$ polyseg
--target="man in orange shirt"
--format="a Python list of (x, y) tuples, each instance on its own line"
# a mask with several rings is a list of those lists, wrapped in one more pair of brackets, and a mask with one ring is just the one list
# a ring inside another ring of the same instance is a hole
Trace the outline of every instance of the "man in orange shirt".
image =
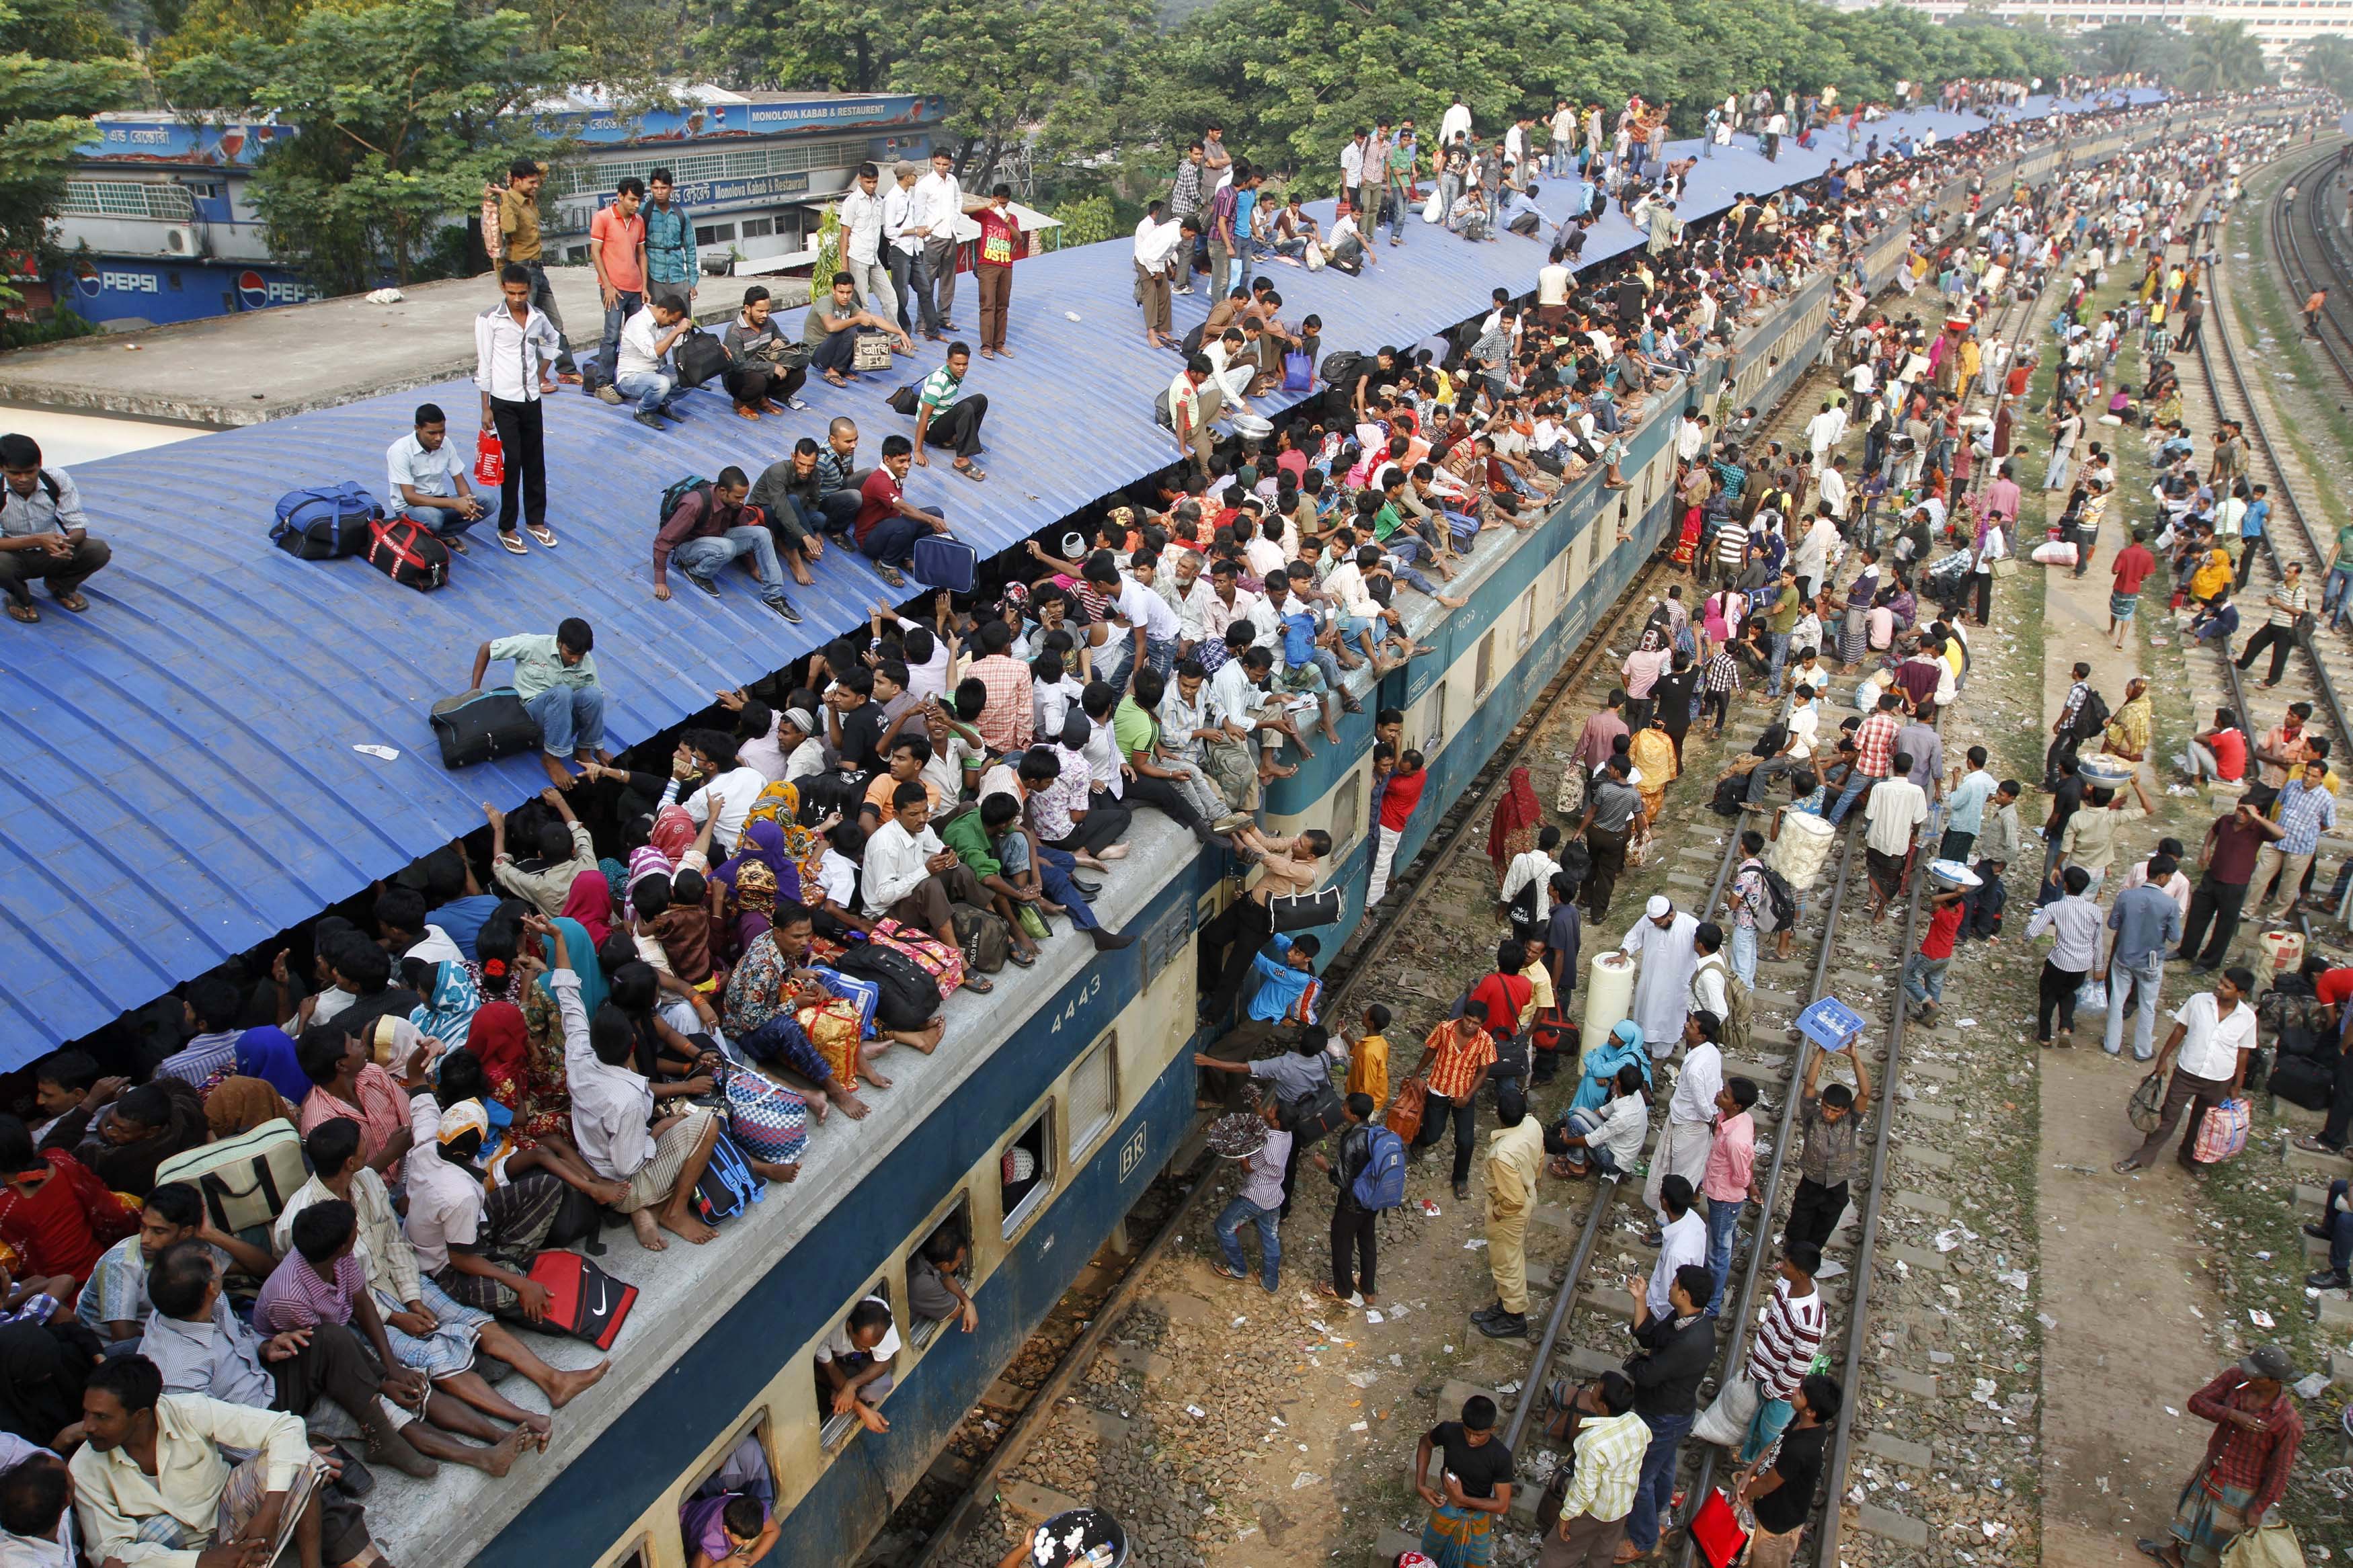
[(1426, 1038), (1423, 1055), (1410, 1077), (1424, 1082), (1429, 1097), (1420, 1128), (1412, 1145), (1417, 1150), (1433, 1145), (1450, 1121), (1454, 1131), (1452, 1187), (1457, 1201), (1468, 1201), (1470, 1171), (1476, 1146), (1476, 1096), (1498, 1058), (1493, 1039), (1485, 1028), (1486, 1010), (1482, 1003), (1470, 1002), (1461, 1016), (1437, 1026)]
[(624, 400), (615, 385), (621, 327), (645, 303), (645, 224), (639, 210), (645, 193), (643, 181), (629, 175), (617, 182), (616, 196), (592, 219), (589, 248), (604, 307), (604, 325), (594, 380), (584, 388), (605, 402), (617, 405)]

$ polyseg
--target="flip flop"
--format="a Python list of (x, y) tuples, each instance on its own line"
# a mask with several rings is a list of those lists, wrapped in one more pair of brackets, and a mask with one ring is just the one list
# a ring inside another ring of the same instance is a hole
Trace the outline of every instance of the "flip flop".
[(993, 982), (967, 973), (962, 984), (962, 989), (983, 994), (991, 994), (994, 989)]
[(1245, 1273), (1231, 1268), (1220, 1260), (1212, 1263), (1213, 1270), (1221, 1277), (1239, 1281), (1246, 1280), (1248, 1277)]
[(1038, 962), (1035, 952), (1026, 952), (1016, 949), (1008, 951), (1008, 961), (1022, 968), (1031, 968)]
[(513, 532), (500, 532), (499, 537), (501, 546), (510, 552), (518, 555), (528, 554), (528, 547)]
[(977, 465), (967, 462), (952, 465), (953, 471), (961, 476), (976, 482), (986, 481), (987, 475)]
[(86, 611), (89, 606), (88, 599), (78, 591), (69, 591), (64, 594), (53, 595), (53, 602), (60, 608), (69, 612), (79, 613)]
[(37, 624), (41, 618), (37, 605), (12, 601), (6, 606), (9, 616), (22, 624)]
[(536, 542), (546, 548), (554, 548), (558, 543), (558, 539), (554, 531), (543, 524), (525, 524), (525, 530)]

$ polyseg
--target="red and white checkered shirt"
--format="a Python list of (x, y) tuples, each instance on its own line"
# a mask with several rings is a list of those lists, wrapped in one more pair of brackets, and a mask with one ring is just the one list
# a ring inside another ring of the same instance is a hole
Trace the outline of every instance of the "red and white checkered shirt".
[(1894, 754), (1902, 722), (1896, 715), (1884, 712), (1874, 712), (1862, 722), (1855, 734), (1859, 772), (1865, 776), (1884, 777), (1892, 772)]
[(987, 704), (974, 724), (988, 749), (999, 753), (1028, 747), (1033, 739), (1034, 720), (1031, 673), (1028, 667), (1003, 654), (976, 658), (967, 668), (968, 677), (981, 680), (987, 691)]

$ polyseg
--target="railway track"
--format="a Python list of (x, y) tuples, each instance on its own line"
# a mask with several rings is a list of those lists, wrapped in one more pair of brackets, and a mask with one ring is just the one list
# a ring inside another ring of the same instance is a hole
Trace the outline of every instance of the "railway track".
[(2348, 279), (2353, 279), (2353, 259), (2348, 259), (2332, 222), (2327, 216), (2327, 196), (2335, 193), (2342, 168), (2340, 149), (2333, 150), (2302, 166), (2286, 184), (2296, 187), (2304, 200), (2304, 211), (2296, 214), (2282, 198), (2285, 186), (2266, 206), (2266, 224), (2274, 256), (2298, 306), (2317, 288), (2328, 287), (2331, 297), (2319, 314), (2317, 343), (2348, 389), (2353, 392), (2353, 331), (2345, 324), (2353, 318), (2353, 299), (2348, 299)]

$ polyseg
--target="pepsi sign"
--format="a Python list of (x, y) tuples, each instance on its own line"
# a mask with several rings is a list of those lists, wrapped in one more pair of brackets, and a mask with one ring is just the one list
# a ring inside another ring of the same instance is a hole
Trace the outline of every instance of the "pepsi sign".
[(235, 282), (236, 298), (241, 310), (253, 310), (279, 305), (306, 302), (323, 298), (318, 289), (297, 281), (267, 279), (258, 271), (248, 268), (238, 273)]

